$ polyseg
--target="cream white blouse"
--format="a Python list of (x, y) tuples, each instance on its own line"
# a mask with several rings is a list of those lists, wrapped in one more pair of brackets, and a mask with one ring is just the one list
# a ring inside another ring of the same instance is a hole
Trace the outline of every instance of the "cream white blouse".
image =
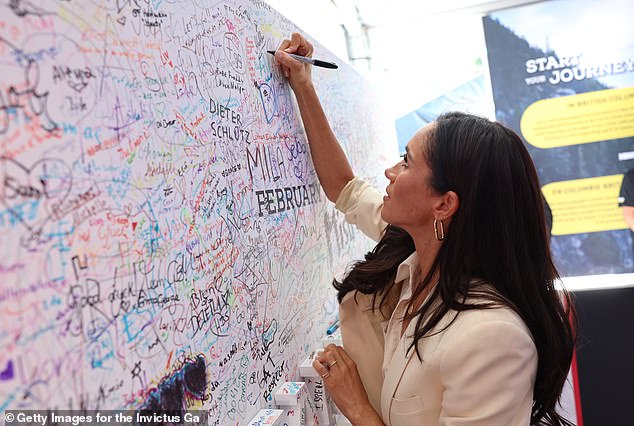
[[(422, 360), (418, 358), (414, 350), (406, 351), (411, 343), (417, 318), (412, 319), (405, 332), (401, 337), (402, 319), (413, 288), (412, 278), (418, 267), (418, 256), (415, 252), (399, 266), (395, 280), (397, 284), (392, 303), (386, 303), (391, 311), (380, 313), (370, 310), (371, 296), (353, 292), (347, 294), (340, 306), (340, 320), (344, 347), (355, 361), (370, 400), (387, 425), (401, 426), (412, 425), (446, 425), (516, 426), (529, 424), (537, 365), (537, 352), (529, 330), (519, 316), (509, 308), (462, 311), (448, 328), (422, 340), (419, 344)], [(360, 178), (354, 178), (345, 186), (336, 203), (336, 208), (345, 214), (345, 219), (375, 241), (379, 240), (387, 224), (381, 219), (382, 195)], [(433, 331), (442, 330), (457, 313), (451, 310)]]

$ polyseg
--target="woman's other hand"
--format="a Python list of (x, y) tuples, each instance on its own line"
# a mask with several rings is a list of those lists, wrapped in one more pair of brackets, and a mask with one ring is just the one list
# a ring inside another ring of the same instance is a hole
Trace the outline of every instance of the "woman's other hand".
[(357, 369), (356, 364), (349, 356), (341, 346), (330, 344), (325, 348), (323, 352), (319, 352), (313, 362), (313, 366), (323, 380), (324, 385), (330, 396), (343, 415), (354, 425), (360, 424), (367, 425), (383, 425), (381, 418), (371, 405)]

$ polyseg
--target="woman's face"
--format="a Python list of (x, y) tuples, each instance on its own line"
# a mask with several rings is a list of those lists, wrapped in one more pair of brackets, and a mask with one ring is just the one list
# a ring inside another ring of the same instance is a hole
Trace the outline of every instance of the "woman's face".
[(383, 220), (406, 230), (412, 235), (420, 229), (427, 233), (433, 233), (433, 224), (434, 218), (432, 205), (439, 200), (440, 195), (433, 190), (430, 184), (432, 173), (425, 154), (425, 147), (428, 142), (429, 134), (435, 124), (431, 122), (416, 133), (406, 146), (406, 153), (401, 161), (384, 171), (390, 182), (386, 189), (387, 194), (384, 198), (384, 205), (381, 213)]

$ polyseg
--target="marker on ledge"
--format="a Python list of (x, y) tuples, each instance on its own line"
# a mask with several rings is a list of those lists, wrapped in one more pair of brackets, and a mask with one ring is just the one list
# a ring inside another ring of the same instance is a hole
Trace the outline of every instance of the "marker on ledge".
[(327, 329), (326, 334), (328, 335), (332, 335), (339, 327), (339, 320), (337, 320)]
[[(338, 65), (334, 63), (306, 57), (294, 54), (287, 53), (288, 55), (297, 60), (314, 65), (315, 66), (332, 69), (337, 69)], [(271, 50), (267, 50), (268, 53), (274, 56), (276, 51)]]

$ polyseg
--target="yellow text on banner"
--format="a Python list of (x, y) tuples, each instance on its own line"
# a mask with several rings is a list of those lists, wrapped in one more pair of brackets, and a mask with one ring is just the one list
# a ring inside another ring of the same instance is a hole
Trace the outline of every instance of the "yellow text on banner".
[(552, 235), (563, 235), (625, 229), (627, 228), (621, 209), (618, 205), (618, 197), (623, 174), (555, 182), (544, 185), (542, 191), (552, 211), (553, 219)]
[(570, 96), (541, 100), (530, 105), (523, 114), (520, 125), (522, 135), (528, 143), (539, 148), (551, 148), (595, 142), (634, 136), (634, 87), (620, 89), (610, 89)]

